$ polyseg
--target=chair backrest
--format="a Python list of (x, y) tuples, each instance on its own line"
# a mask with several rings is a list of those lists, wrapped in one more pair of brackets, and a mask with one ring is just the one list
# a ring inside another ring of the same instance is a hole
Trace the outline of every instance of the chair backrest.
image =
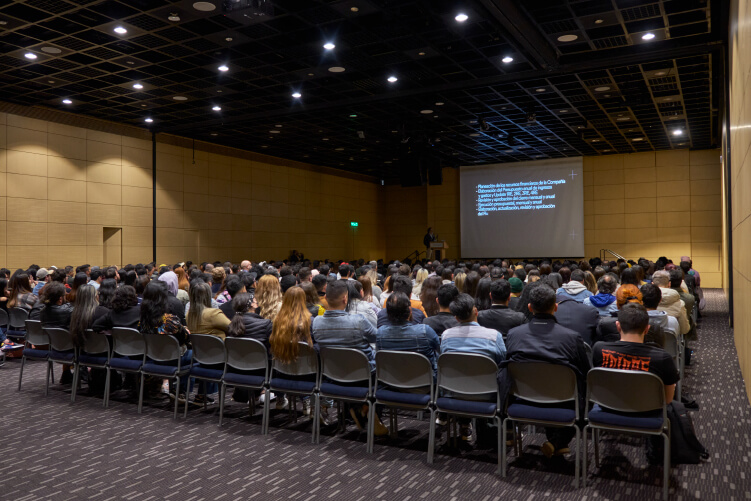
[(227, 337), (224, 342), (226, 351), (226, 360), (227, 366), (235, 370), (248, 371), (265, 369), (267, 377), (269, 368), (268, 359), (268, 353), (266, 347), (261, 341), (250, 338), (241, 338)]
[(484, 355), (469, 353), (449, 352), (441, 355), (438, 359), (438, 388), (450, 391), (458, 397), (462, 395), (477, 395), (498, 394), (499, 390), (497, 379), (498, 366), (495, 361)]
[(584, 342), (585, 351), (587, 355), (587, 357), (590, 363), (590, 367), (593, 363), (593, 351), (592, 347), (588, 344)]
[(544, 404), (565, 402), (573, 400), (577, 402), (577, 386), (576, 375), (570, 367), (558, 364), (535, 362), (509, 362), (508, 368), (512, 381), (510, 394), (527, 401)]
[(107, 339), (107, 335), (103, 333), (97, 333), (90, 329), (87, 329), (84, 334), (83, 347), (83, 352), (91, 354), (108, 353), (111, 348)]
[(26, 334), (26, 342), (33, 345), (49, 345), (49, 339), (47, 335), (42, 328), (40, 321), (36, 320), (25, 320)]
[(207, 365), (214, 364), (224, 364), (226, 361), (226, 352), (224, 342), (222, 339), (216, 336), (204, 334), (191, 334), (190, 339), (193, 350), (193, 360), (198, 363)]
[(433, 368), (428, 358), (419, 353), (384, 350), (376, 351), (376, 374), (377, 380), (395, 388), (405, 389), (425, 387), (430, 386), (432, 395), (433, 383)]
[(173, 335), (159, 334), (143, 334), (146, 347), (146, 356), (150, 359), (158, 362), (179, 360), (181, 357), (181, 352), (178, 340)]
[(333, 347), (320, 347), (321, 367), (321, 375), (337, 382), (352, 383), (366, 380), (370, 383), (371, 368), (368, 358), (362, 351), (353, 348)]
[(42, 328), (49, 338), (50, 348), (52, 350), (62, 352), (73, 350), (76, 348), (72, 335), (67, 329), (57, 328)]
[(679, 350), (679, 343), (677, 337), (672, 333), (667, 331), (663, 331), (664, 333), (665, 344), (663, 348), (675, 361), (677, 358)]
[(26, 309), (16, 307), (9, 309), (9, 318), (8, 327), (16, 329), (23, 329), (25, 326), (25, 322), (28, 318), (29, 313)]
[(9, 318), (7, 313), (6, 310), (0, 309), (0, 326), (7, 326), (9, 322)]
[(113, 342), (113, 353), (123, 356), (144, 356), (146, 348), (142, 333), (135, 329), (120, 327), (114, 327), (111, 331), (111, 335)]
[(616, 369), (594, 368), (587, 373), (587, 390), (588, 400), (610, 409), (621, 412), (647, 412), (665, 408), (665, 393), (663, 381), (657, 375), (643, 371), (633, 371)]
[(298, 358), (293, 362), (289, 364), (284, 364), (274, 359), (273, 366), (273, 370), (288, 375), (300, 376), (303, 375), (318, 374), (319, 366), (318, 355), (314, 348), (310, 347), (306, 342), (298, 342), (299, 348)]

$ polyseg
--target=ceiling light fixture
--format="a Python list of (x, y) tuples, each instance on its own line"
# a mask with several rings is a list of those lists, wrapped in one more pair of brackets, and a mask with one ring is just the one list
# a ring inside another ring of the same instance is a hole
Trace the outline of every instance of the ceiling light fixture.
[(558, 41), (563, 42), (570, 42), (574, 41), (578, 39), (578, 36), (574, 34), (569, 34), (565, 35), (562, 35), (557, 38)]
[(508, 56), (507, 56), (502, 59), (502, 62), (507, 64), (513, 62), (514, 59), (512, 57)]
[(602, 24), (604, 22), (603, 19), (597, 19), (593, 22), (596, 24)]
[(330, 42), (327, 42), (327, 43), (323, 45), (323, 48), (327, 50), (332, 50), (335, 48), (335, 44)]
[(271, 134), (280, 134), (280, 131), (278, 130), (269, 130), (271, 131), (267, 131)]
[(214, 111), (221, 111), (222, 109), (221, 107), (217, 105), (218, 106), (213, 106), (212, 109)]
[(609, 86), (600, 86), (593, 89), (597, 92), (603, 92), (608, 91), (612, 88)]
[(655, 34), (650, 32), (643, 35), (641, 38), (646, 41), (651, 40), (655, 38)]
[(633, 138), (632, 141), (634, 142), (643, 141), (644, 138), (642, 137), (636, 137), (638, 138)]
[(460, 13), (455, 16), (455, 20), (458, 22), (462, 23), (468, 20), (468, 15), (467, 15), (464, 13)]
[(133, 88), (139, 90), (144, 88), (144, 86), (143, 85), (139, 83), (135, 83), (134, 85), (133, 83)]
[(679, 136), (683, 134), (683, 131), (679, 129), (677, 129), (673, 131), (673, 135), (675, 136)]
[(534, 90), (539, 93), (544, 92), (547, 90), (544, 88), (538, 88)]
[(442, 106), (446, 103), (442, 102), (436, 102), (435, 105), (438, 106)]
[(419, 111), (422, 114), (432, 114), (433, 112), (433, 110), (427, 109)]
[(216, 9), (216, 5), (215, 5), (211, 2), (202, 1), (200, 2), (194, 2), (192, 7), (196, 10), (204, 12), (210, 12)]
[(178, 13), (170, 13), (169, 17), (168, 15), (168, 20), (174, 22), (179, 22), (181, 19)]
[(218, 67), (218, 70), (222, 72), (225, 72), (229, 70), (228, 66), (224, 65), (222, 65)]
[(144, 121), (147, 123), (152, 123), (153, 121), (153, 119), (151, 118), (146, 118)]
[(118, 34), (122, 35), (127, 33), (127, 29), (121, 26), (116, 26), (113, 31)]
[(302, 94), (298, 92), (294, 92), (292, 95), (293, 98), (298, 99), (302, 97)]
[(37, 59), (38, 56), (36, 54), (29, 52), (24, 54), (24, 57), (30, 60), (34, 60)]
[(63, 98), (62, 103), (67, 104), (72, 104), (72, 100), (68, 99), (64, 99)]
[(391, 83), (394, 83), (398, 81), (398, 79), (397, 77), (392, 75), (387, 78), (387, 81)]
[(187, 99), (187, 97), (183, 96), (175, 96), (174, 95), (173, 100), (180, 101), (186, 101)]
[(334, 73), (340, 73), (345, 71), (345, 68), (339, 66), (329, 67), (328, 71)]
[(52, 54), (59, 54), (63, 51), (62, 50), (56, 47), (49, 46), (45, 46), (41, 48), (41, 51)]

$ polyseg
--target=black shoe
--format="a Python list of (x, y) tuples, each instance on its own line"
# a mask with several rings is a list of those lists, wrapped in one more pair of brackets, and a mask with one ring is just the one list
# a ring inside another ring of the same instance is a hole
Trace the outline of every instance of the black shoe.
[(59, 381), (59, 384), (64, 385), (72, 384), (73, 380), (73, 376), (71, 372), (70, 371), (66, 371), (62, 373), (62, 374)]

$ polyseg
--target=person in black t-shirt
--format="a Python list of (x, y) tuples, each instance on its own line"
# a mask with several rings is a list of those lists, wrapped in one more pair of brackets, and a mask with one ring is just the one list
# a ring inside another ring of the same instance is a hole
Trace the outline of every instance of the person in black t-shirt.
[(660, 377), (665, 385), (665, 396), (667, 404), (673, 400), (676, 384), (679, 378), (679, 374), (671, 357), (666, 351), (660, 348), (644, 344), (644, 338), (649, 328), (649, 316), (643, 305), (635, 303), (630, 303), (623, 306), (618, 313), (617, 329), (620, 334), (620, 341), (610, 342), (597, 342), (593, 348), (593, 366), (607, 368), (627, 370), (639, 370), (652, 373)]

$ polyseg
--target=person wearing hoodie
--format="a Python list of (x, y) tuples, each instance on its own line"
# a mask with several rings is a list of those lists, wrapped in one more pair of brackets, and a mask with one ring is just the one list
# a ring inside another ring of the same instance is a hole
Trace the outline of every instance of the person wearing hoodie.
[(660, 288), (662, 298), (657, 309), (665, 312), (670, 316), (676, 318), (680, 327), (680, 334), (685, 336), (690, 330), (690, 325), (686, 311), (685, 304), (676, 291), (670, 288), (670, 275), (668, 271), (660, 270), (655, 272), (652, 278), (653, 284)]
[(577, 269), (572, 272), (571, 275), (570, 281), (566, 283), (561, 287), (557, 289), (556, 293), (559, 301), (565, 298), (569, 298), (581, 303), (587, 298), (593, 296), (592, 292), (588, 291), (584, 283), (585, 276), (583, 271)]
[(647, 310), (650, 318), (651, 331), (655, 330), (655, 327), (660, 328), (665, 335), (671, 335), (677, 338), (679, 336), (680, 328), (677, 319), (664, 312), (657, 309), (662, 298), (661, 289), (653, 284), (646, 284), (641, 287), (642, 298), (643, 304)]
[(597, 282), (598, 293), (594, 295), (584, 299), (583, 304), (594, 307), (598, 310), (600, 316), (607, 317), (618, 311), (616, 300), (615, 292), (618, 286), (616, 278), (611, 274), (605, 274)]

